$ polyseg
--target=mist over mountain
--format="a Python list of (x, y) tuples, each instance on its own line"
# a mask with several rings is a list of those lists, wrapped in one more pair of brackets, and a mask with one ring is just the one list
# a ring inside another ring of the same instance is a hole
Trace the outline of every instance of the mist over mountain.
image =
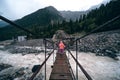
[[(88, 11), (90, 11), (94, 9), (98, 8), (102, 5), (100, 4), (96, 5), (95, 5), (89, 8)], [(105, 5), (110, 2), (110, 0), (105, 0), (107, 1), (104, 1), (101, 3)]]
[(81, 15), (86, 14), (90, 11), (60, 11), (60, 12), (65, 19), (67, 21), (71, 20), (75, 21), (79, 19)]
[[(101, 2), (100, 4), (92, 6), (87, 10), (85, 11), (60, 11), (60, 12), (65, 19), (66, 21), (73, 20), (74, 21), (79, 20), (80, 16), (84, 15), (85, 14), (86, 15), (92, 10), (100, 7), (101, 5)], [(105, 0), (107, 1), (103, 1), (102, 4), (106, 5), (106, 4), (110, 2), (110, 0)]]

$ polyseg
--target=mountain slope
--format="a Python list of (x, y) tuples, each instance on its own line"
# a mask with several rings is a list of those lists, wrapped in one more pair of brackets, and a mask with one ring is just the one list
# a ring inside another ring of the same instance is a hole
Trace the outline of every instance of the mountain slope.
[[(37, 28), (35, 27), (39, 28), (38, 27), (42, 28), (46, 26), (52, 22), (52, 21), (57, 22), (63, 20), (63, 17), (61, 15), (54, 7), (50, 6), (45, 8), (44, 8), (37, 11), (24, 17), (21, 19), (15, 21), (15, 23), (16, 23), (21, 26), (30, 30), (33, 32), (33, 28)], [(22, 35), (26, 35), (26, 33), (21, 30), (17, 29), (16, 28), (11, 26), (10, 24), (9, 26), (3, 27), (5, 28), (0, 28), (0, 40), (3, 40), (12, 38), (14, 36)]]
[(9, 24), (5, 23), (7, 22), (2, 21), (0, 21), (0, 27), (3, 27)]
[[(71, 20), (75, 21), (80, 18), (80, 16), (85, 14), (86, 15), (92, 10), (100, 7), (101, 5), (101, 3), (96, 5), (90, 7), (88, 10), (84, 11), (60, 11), (60, 12), (64, 18), (68, 21), (71, 19)], [(106, 5), (106, 4), (110, 2), (110, 0), (105, 0), (107, 1), (103, 1), (102, 4)]]
[(71, 19), (71, 20), (75, 21), (80, 18), (81, 15), (86, 14), (90, 11), (60, 11), (60, 12), (64, 18), (68, 21)]
[(21, 19), (16, 21), (18, 23), (24, 26), (30, 26), (35, 24), (39, 26), (44, 26), (49, 24), (52, 20), (55, 21), (59, 21), (63, 19), (61, 15), (54, 7), (50, 6), (45, 8), (44, 8), (37, 11), (31, 14), (26, 16)]

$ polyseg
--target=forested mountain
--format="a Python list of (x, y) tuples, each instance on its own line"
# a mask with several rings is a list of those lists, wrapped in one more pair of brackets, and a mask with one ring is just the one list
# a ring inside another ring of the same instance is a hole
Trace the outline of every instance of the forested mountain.
[[(93, 27), (98, 26), (104, 23), (109, 20), (110, 20), (119, 15), (120, 15), (120, 7), (119, 3), (120, 5), (120, 0), (111, 0), (111, 2), (106, 4), (107, 5), (102, 4), (99, 9), (95, 9), (90, 12), (89, 13), (86, 17), (85, 15), (85, 20), (83, 21), (88, 21), (86, 20), (91, 21), (93, 21), (92, 24), (90, 23), (88, 23), (89, 26), (86, 27), (90, 28), (90, 25), (95, 24), (93, 25), (96, 25)], [(120, 29), (120, 19), (115, 22), (107, 26), (100, 30), (103, 31), (116, 29)]]
[(55, 22), (63, 20), (62, 16), (61, 15), (54, 7), (50, 6), (45, 8), (44, 8), (37, 11), (31, 14), (26, 16), (21, 19), (16, 21), (18, 23), (22, 26), (26, 27), (27, 25), (27, 27), (30, 26), (34, 25), (39, 26), (45, 26), (51, 22), (52, 21), (57, 21)]
[[(79, 19), (81, 15), (87, 14), (92, 10), (100, 7), (101, 5), (101, 3), (90, 7), (88, 10), (84, 11), (60, 11), (61, 15), (65, 18), (66, 21), (69, 21), (71, 18), (72, 21), (76, 21), (76, 19)], [(103, 1), (102, 4), (106, 5), (109, 1), (110, 0), (105, 0), (107, 1)]]
[[(27, 28), (33, 32), (38, 34), (39, 36), (39, 38), (48, 37), (52, 37), (52, 36), (56, 31), (57, 30), (61, 29), (65, 31), (70, 34), (85, 32), (85, 33), (89, 32), (94, 29), (106, 22), (110, 20), (119, 15), (120, 15), (120, 0), (111, 0), (110, 2), (106, 4), (102, 4), (100, 7), (90, 11), (89, 13), (85, 15), (81, 15), (79, 19), (75, 21), (70, 20), (69, 22), (64, 20), (63, 19), (59, 12), (54, 8), (53, 7), (49, 7), (42, 9), (41, 9), (34, 13), (29, 15), (24, 17), (20, 20), (18, 20), (15, 22)], [(24, 33), (17, 29), (17, 30), (13, 28), (9, 27), (5, 28), (0, 28), (0, 40), (10, 39), (13, 36), (21, 35), (27, 33)], [(105, 26), (100, 30), (96, 32), (104, 31), (108, 31), (111, 30), (120, 29), (120, 19), (108, 25)], [(59, 20), (63, 20), (64, 21), (59, 21)], [(29, 16), (29, 18), (27, 17)], [(52, 25), (51, 23), (52, 21)]]
[[(59, 22), (63, 20), (63, 18), (59, 12), (60, 11), (57, 11), (54, 7), (50, 6), (45, 8), (44, 8), (37, 11), (24, 17), (21, 19), (15, 21), (15, 23), (16, 23), (22, 27), (29, 29), (31, 31), (35, 32), (34, 30), (39, 28), (39, 30), (43, 30), (41, 29), (47, 26), (47, 25), (53, 22)], [(9, 25), (3, 28), (0, 28), (0, 40), (10, 39), (14, 36), (22, 35), (26, 35), (27, 34), (23, 31), (16, 28), (11, 25)]]
[(71, 21), (76, 21), (76, 19), (79, 19), (81, 15), (86, 14), (90, 11), (60, 11), (61, 15), (65, 18), (66, 21), (73, 20)]
[[(94, 29), (108, 21), (114, 18), (119, 15), (120, 15), (120, 0), (111, 0), (109, 3), (105, 4), (103, 4), (98, 8), (92, 10), (86, 15), (81, 15), (78, 21), (77, 19), (74, 23), (71, 19), (69, 22), (63, 21), (63, 24), (59, 25), (60, 27), (61, 25), (60, 29), (63, 29), (67, 32), (72, 34), (78, 32), (87, 32), (85, 33), (89, 32)], [(101, 29), (98, 31), (97, 32), (103, 31), (107, 31), (111, 30), (120, 29), (120, 19), (110, 24), (105, 26)]]
[(0, 21), (0, 27), (4, 27), (9, 24), (5, 23), (7, 22), (2, 21)]

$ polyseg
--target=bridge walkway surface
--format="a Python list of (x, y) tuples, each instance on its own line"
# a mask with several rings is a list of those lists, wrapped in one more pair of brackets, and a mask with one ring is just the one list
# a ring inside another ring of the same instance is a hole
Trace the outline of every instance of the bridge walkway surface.
[(73, 80), (72, 75), (70, 68), (71, 68), (69, 64), (68, 57), (67, 59), (66, 53), (61, 54), (57, 52), (56, 55), (56, 60), (55, 60), (53, 68), (51, 73), (50, 78), (49, 80)]
[[(61, 56), (61, 55), (57, 53), (55, 62), (54, 63), (53, 68), (51, 73), (50, 78), (49, 80), (75, 80), (70, 64), (65, 53)], [(76, 45), (76, 59), (72, 54), (71, 52), (68, 48), (67, 50), (70, 54), (76, 63), (76, 80), (78, 80), (78, 66), (84, 74), (88, 80), (94, 80), (91, 77), (82, 66), (79, 62), (78, 59), (77, 54), (79, 46), (78, 48), (78, 42), (80, 42), (80, 38), (81, 39), (95, 32), (96, 32), (109, 24), (114, 22), (120, 19), (120, 15), (115, 15), (117, 16), (112, 19), (97, 27), (84, 35), (78, 38), (75, 38), (74, 36), (72, 43), (75, 43)], [(53, 52), (54, 54), (54, 44), (56, 44), (52, 41), (48, 40), (45, 38), (43, 38), (45, 46), (45, 60), (32, 75), (29, 80), (33, 80), (39, 72), (43, 66), (44, 65), (46, 66), (46, 63), (49, 58), (52, 54)], [(0, 15), (0, 20), (2, 20), (14, 26), (15, 27), (20, 29), (30, 34), (27, 34), (32, 37), (33, 35), (33, 38), (39, 38), (37, 37), (41, 36), (36, 33), (32, 32), (25, 28), (11, 21)], [(46, 50), (46, 48), (47, 50), (46, 45), (47, 47), (46, 42), (48, 42), (52, 44), (53, 44), (53, 50), (47, 58), (46, 56), (46, 52), (47, 54)], [(61, 40), (69, 40), (67, 39), (71, 40), (73, 38), (64, 38)], [(46, 76), (46, 67), (45, 68), (45, 78)], [(46, 78), (44, 79), (46, 80)]]

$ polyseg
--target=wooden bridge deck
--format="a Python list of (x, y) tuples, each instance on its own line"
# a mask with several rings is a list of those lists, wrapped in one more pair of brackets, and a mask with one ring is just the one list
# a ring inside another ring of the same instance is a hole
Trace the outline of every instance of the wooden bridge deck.
[(61, 55), (59, 54), (61, 53), (57, 53), (55, 63), (54, 61), (54, 65), (51, 73), (50, 78), (49, 80), (73, 80), (72, 77), (72, 75), (70, 69), (70, 65), (68, 64), (68, 60), (66, 54), (65, 53)]

